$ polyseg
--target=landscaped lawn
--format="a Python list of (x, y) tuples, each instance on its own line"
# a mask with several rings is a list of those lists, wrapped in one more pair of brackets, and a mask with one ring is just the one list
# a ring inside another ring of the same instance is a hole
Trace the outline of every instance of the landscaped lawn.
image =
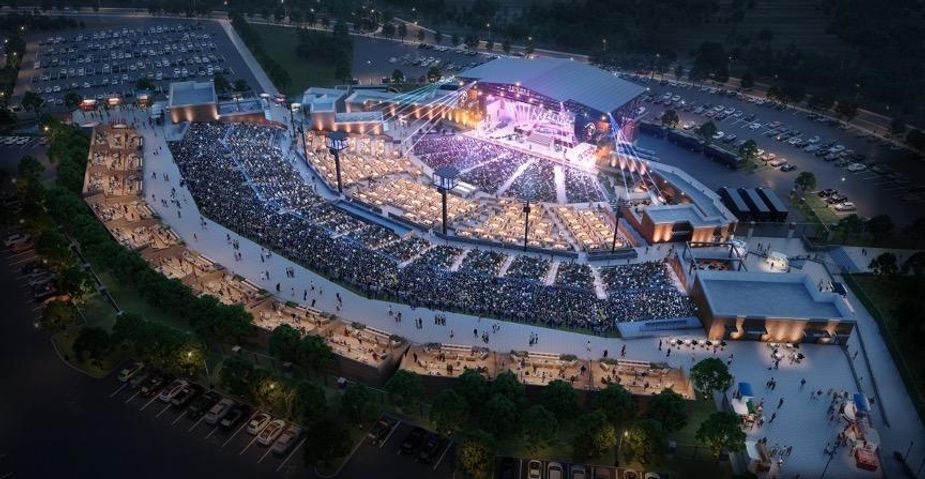
[(185, 331), (191, 331), (189, 324), (181, 319), (166, 313), (161, 309), (145, 301), (133, 285), (128, 285), (118, 281), (108, 273), (100, 273), (99, 276), (101, 280), (122, 310), (139, 315), (145, 319), (153, 321), (160, 322)]
[(251, 28), (259, 35), (264, 49), (287, 71), (292, 79), (292, 84), (288, 86), (284, 93), (290, 96), (300, 96), (309, 86), (328, 87), (336, 85), (333, 65), (300, 57), (296, 53), (296, 47), (298, 43), (298, 31), (294, 28), (256, 24), (252, 24)]

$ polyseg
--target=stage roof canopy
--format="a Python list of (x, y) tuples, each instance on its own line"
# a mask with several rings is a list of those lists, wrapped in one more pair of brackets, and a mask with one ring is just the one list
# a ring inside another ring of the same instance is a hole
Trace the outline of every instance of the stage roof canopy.
[(611, 113), (643, 93), (646, 88), (618, 78), (614, 74), (590, 65), (562, 58), (499, 58), (462, 72), (458, 76), (463, 79), (483, 81), (487, 83), (516, 84), (540, 94), (561, 101), (571, 100), (592, 109), (605, 113)]

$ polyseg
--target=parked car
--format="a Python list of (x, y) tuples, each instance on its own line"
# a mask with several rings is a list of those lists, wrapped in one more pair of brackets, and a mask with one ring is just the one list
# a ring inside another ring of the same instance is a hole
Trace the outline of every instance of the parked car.
[(149, 397), (153, 396), (161, 390), (167, 382), (168, 378), (162, 374), (155, 374), (151, 376), (142, 384), (140, 389), (142, 396)]
[(180, 408), (184, 407), (188, 404), (200, 394), (202, 390), (202, 387), (196, 384), (188, 384), (181, 389), (174, 397), (171, 401), (171, 404), (175, 407)]
[(166, 387), (162, 390), (158, 398), (162, 402), (168, 403), (179, 393), (181, 389), (189, 384), (186, 380), (180, 379), (175, 379)]
[(845, 202), (835, 205), (834, 209), (839, 212), (844, 212), (855, 211), (856, 207), (854, 203), (845, 201), (847, 202)]
[(584, 466), (578, 465), (572, 465), (570, 469), (570, 479), (588, 479), (586, 470)]
[(816, 194), (821, 198), (825, 198), (834, 195), (838, 193), (838, 190), (837, 190), (833, 188), (826, 188), (828, 189), (821, 190)]
[(127, 382), (144, 368), (144, 363), (140, 362), (134, 362), (121, 370), (118, 377), (119, 381), (124, 383)]
[(768, 164), (773, 167), (779, 167), (787, 163), (788, 161), (787, 159), (783, 158), (775, 158), (775, 159), (769, 162)]
[(385, 439), (393, 429), (396, 422), (393, 418), (387, 416), (383, 416), (370, 430), (367, 436), (370, 440), (370, 443), (374, 445), (381, 445)]
[(848, 171), (851, 172), (861, 172), (866, 170), (868, 166), (861, 163), (853, 163), (848, 166)]
[(255, 435), (259, 434), (273, 419), (269, 414), (262, 412), (258, 412), (249, 422), (246, 430), (248, 434)]
[(14, 233), (4, 238), (4, 246), (11, 247), (15, 245), (20, 243), (24, 243), (29, 241), (31, 237), (29, 234), (23, 233)]
[(529, 460), (527, 467), (527, 479), (542, 479), (542, 462), (538, 460)]
[(785, 164), (780, 167), (780, 171), (785, 172), (789, 172), (797, 169), (797, 166), (792, 164)]
[(406, 437), (400, 446), (400, 452), (404, 454), (412, 454), (421, 444), (426, 433), (424, 429), (416, 426)]
[(546, 479), (563, 479), (564, 472), (561, 464), (557, 462), (549, 462), (547, 466), (547, 474)]
[(301, 440), (304, 435), (304, 431), (302, 427), (291, 423), (282, 433), (276, 441), (272, 448), (272, 452), (277, 455), (284, 455), (290, 450)]
[(229, 431), (235, 427), (251, 415), (251, 407), (245, 404), (237, 404), (220, 420), (219, 427), (224, 431)]
[(280, 419), (275, 419), (268, 424), (260, 433), (257, 437), (257, 442), (264, 446), (270, 446), (282, 433), (285, 430), (287, 423)]
[(839, 204), (847, 201), (848, 197), (844, 195), (838, 194), (834, 194), (826, 199), (826, 203), (833, 205)]
[(443, 443), (442, 439), (437, 434), (431, 433), (427, 437), (422, 448), (417, 457), (417, 462), (425, 464), (429, 464), (433, 462), (442, 449)]
[(221, 396), (213, 391), (209, 391), (191, 402), (188, 408), (187, 415), (190, 419), (197, 419), (201, 417), (213, 407), (217, 403), (221, 400)]
[(204, 420), (208, 424), (215, 425), (230, 412), (231, 408), (235, 406), (236, 402), (229, 398), (224, 398), (210, 408), (206, 414)]

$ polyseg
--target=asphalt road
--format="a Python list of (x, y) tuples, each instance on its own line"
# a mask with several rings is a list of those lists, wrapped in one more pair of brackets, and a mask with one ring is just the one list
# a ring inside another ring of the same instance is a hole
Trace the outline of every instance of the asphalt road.
[[(726, 186), (764, 186), (772, 188), (783, 198), (789, 196), (795, 178), (802, 171), (812, 171), (817, 179), (817, 189), (836, 188), (857, 205), (859, 215), (868, 217), (883, 213), (889, 214), (896, 224), (905, 224), (921, 216), (920, 207), (903, 200), (906, 189), (871, 171), (853, 173), (793, 146), (763, 135), (767, 127), (753, 131), (747, 128), (748, 122), (730, 117), (722, 121), (714, 121), (718, 129), (728, 134), (734, 133), (741, 139), (754, 139), (759, 147), (786, 159), (799, 168), (795, 171), (785, 172), (770, 168), (751, 173), (730, 171), (702, 156), (674, 146), (668, 142), (639, 134), (639, 146), (654, 150), (663, 161), (683, 168), (710, 188)], [(698, 88), (680, 89), (649, 82), (650, 93), (658, 97), (669, 91), (680, 96), (688, 103), (721, 105), (757, 115), (755, 121), (762, 123), (780, 121), (784, 125), (801, 130), (803, 139), (816, 135), (824, 140), (833, 139), (847, 148), (866, 155), (878, 163), (884, 164), (902, 173), (913, 182), (911, 186), (921, 185), (925, 174), (925, 164), (909, 159), (906, 151), (895, 151), (858, 137), (852, 129), (847, 131), (810, 120), (795, 110), (779, 111), (732, 98), (700, 92)], [(678, 110), (682, 124), (690, 122), (705, 123), (708, 117)], [(646, 102), (647, 119), (653, 120), (665, 107)]]

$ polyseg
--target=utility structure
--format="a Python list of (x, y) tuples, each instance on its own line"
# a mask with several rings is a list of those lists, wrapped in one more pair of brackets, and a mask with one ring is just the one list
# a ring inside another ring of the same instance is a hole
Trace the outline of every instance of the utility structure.
[(326, 142), (329, 152), (334, 156), (338, 192), (343, 193), (341, 174), (340, 157), (340, 152), (344, 150), (348, 147), (348, 136), (346, 132), (340, 131), (331, 131), (326, 138)]
[(530, 200), (526, 198), (523, 208), (523, 212), (525, 216), (524, 238), (523, 241), (523, 249), (526, 253), (528, 246), (529, 220), (529, 216), (531, 211)]
[(441, 194), (442, 198), (442, 231), (443, 235), (447, 235), (448, 223), (448, 192), (455, 188), (458, 184), (459, 170), (452, 166), (442, 166), (433, 171), (433, 183)]
[(615, 253), (616, 245), (618, 237), (619, 226), (619, 222), (622, 215), (622, 211), (625, 202), (622, 198), (618, 198), (614, 209), (615, 217), (614, 222), (615, 220), (611, 249), (611, 254)]

